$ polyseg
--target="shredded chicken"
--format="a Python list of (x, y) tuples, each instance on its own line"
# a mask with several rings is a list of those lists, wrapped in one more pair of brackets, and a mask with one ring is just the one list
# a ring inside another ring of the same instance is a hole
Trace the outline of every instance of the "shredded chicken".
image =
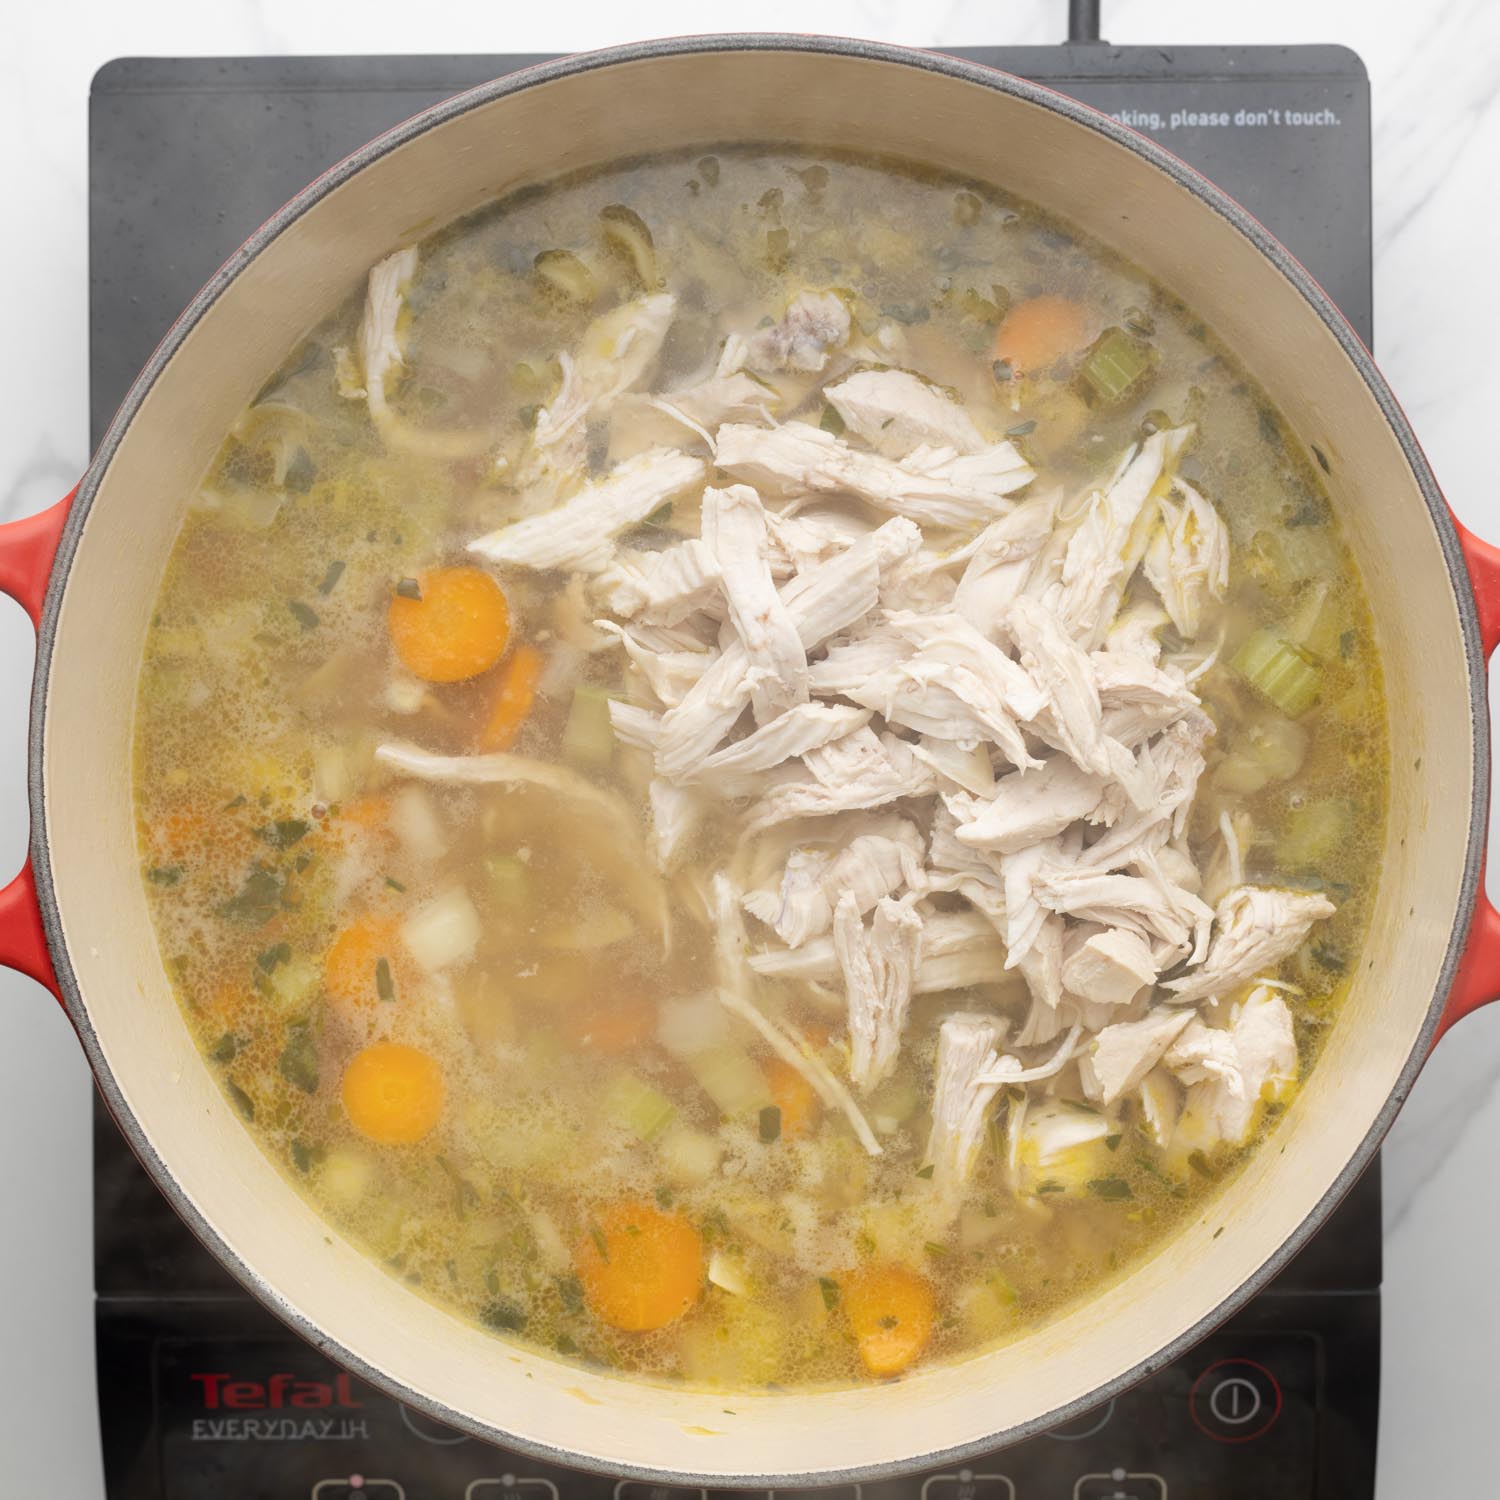
[(1334, 905), (1319, 893), (1241, 886), (1224, 895), (1214, 915), (1214, 934), (1203, 964), (1192, 973), (1166, 983), (1176, 1001), (1193, 1001), (1212, 995), (1222, 996), (1265, 971), (1296, 950), (1306, 938), (1314, 922), (1334, 914)]
[(824, 390), (825, 397), (846, 425), (876, 452), (899, 461), (919, 447), (948, 448), (959, 454), (975, 454), (985, 448), (985, 440), (964, 408), (915, 375), (901, 370), (861, 371)]
[(751, 335), (742, 341), (744, 366), (764, 372), (796, 371), (816, 374), (826, 367), (831, 351), (844, 345), (849, 338), (851, 323), (849, 312), (841, 298), (834, 293), (805, 291), (794, 298), (778, 322)]
[(931, 1113), (932, 1121), (925, 1156), (933, 1171), (934, 1189), (946, 1195), (966, 1181), (972, 1172), (982, 1142), (992, 1102), (1001, 1083), (980, 1084), (979, 1075), (986, 1069), (1006, 1032), (1007, 1024), (1001, 1017), (961, 1012), (946, 1017), (940, 1024)]
[(851, 1078), (866, 1093), (885, 1079), (895, 1067), (907, 1019), (921, 941), (922, 921), (910, 905), (884, 897), (877, 903), (871, 924), (865, 925), (855, 893), (846, 891), (839, 899), (833, 914), (833, 939), (848, 1003), (848, 1024), (852, 1043)]

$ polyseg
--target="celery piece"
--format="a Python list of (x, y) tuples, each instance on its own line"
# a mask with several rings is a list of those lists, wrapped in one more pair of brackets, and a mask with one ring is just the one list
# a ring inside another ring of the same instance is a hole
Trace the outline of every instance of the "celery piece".
[(565, 760), (578, 767), (597, 770), (607, 768), (613, 759), (615, 738), (609, 712), (609, 705), (612, 695), (605, 689), (589, 684), (581, 684), (576, 687), (561, 742), (562, 755)]
[(484, 859), (490, 896), (499, 907), (509, 910), (525, 905), (530, 897), (530, 874), (525, 864), (516, 855), (490, 854)]
[(1102, 335), (1084, 360), (1080, 372), (1082, 380), (1098, 399), (1107, 403), (1119, 402), (1127, 395), (1137, 391), (1144, 377), (1152, 370), (1155, 361), (1152, 348), (1119, 328), (1111, 328)]
[(603, 1103), (606, 1116), (627, 1129), (644, 1141), (651, 1141), (663, 1132), (676, 1116), (675, 1106), (656, 1089), (631, 1073), (619, 1073), (605, 1091)]
[(571, 252), (559, 248), (540, 252), (534, 259), (533, 266), (539, 279), (547, 290), (564, 301), (580, 305), (590, 305), (597, 296), (598, 289), (596, 280), (586, 264)]
[(755, 1113), (773, 1103), (764, 1075), (754, 1061), (738, 1047), (724, 1045), (688, 1058), (688, 1065), (696, 1080), (723, 1115), (730, 1116)]
[(1249, 636), (1232, 658), (1231, 665), (1251, 686), (1273, 705), (1292, 718), (1298, 717), (1312, 707), (1320, 694), (1321, 670), (1306, 651), (1287, 642), (1274, 630), (1262, 629)]
[(662, 282), (651, 232), (640, 216), (633, 210), (623, 204), (610, 204), (600, 211), (603, 236), (610, 249), (627, 263), (642, 286), (648, 290), (655, 290)]

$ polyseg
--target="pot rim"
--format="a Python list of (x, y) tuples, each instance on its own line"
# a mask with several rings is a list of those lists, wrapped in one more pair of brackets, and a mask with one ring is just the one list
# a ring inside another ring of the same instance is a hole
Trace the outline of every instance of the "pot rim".
[[(1487, 702), (1487, 668), (1473, 594), (1451, 514), (1407, 418), (1358, 335), (1302, 264), (1245, 208), (1160, 144), (1067, 95), (989, 66), (933, 51), (843, 37), (770, 33), (730, 33), (656, 39), (578, 54), (527, 67), (439, 102), (365, 144), (291, 198), (225, 261), (174, 322), (126, 394), (79, 485), (53, 564), (38, 629), (28, 746), (31, 853), (42, 920), (63, 1000), (105, 1102), (139, 1160), (191, 1231), (247, 1291), (328, 1358), (393, 1398), (451, 1428), (538, 1460), (604, 1475), (694, 1487), (779, 1488), (877, 1481), (977, 1457), (1072, 1421), (1173, 1362), (1250, 1301), (1296, 1256), (1370, 1163), (1426, 1060), (1461, 956), (1482, 877), (1490, 760)], [(511, 94), (593, 70), (662, 58), (720, 52), (810, 53), (912, 67), (1015, 96), (1109, 139), (1165, 174), (1233, 227), (1270, 261), (1331, 333), (1372, 396), (1398, 444), (1430, 514), (1454, 591), (1468, 668), (1473, 744), (1473, 782), (1459, 903), (1432, 999), (1401, 1072), (1361, 1142), (1305, 1219), (1255, 1272), (1195, 1324), (1131, 1368), (1060, 1408), (982, 1438), (896, 1461), (806, 1472), (726, 1478), (718, 1473), (608, 1463), (475, 1420), (403, 1384), (343, 1346), (290, 1304), (198, 1212), (129, 1109), (106, 1061), (66, 949), (49, 858), (44, 760), (47, 691), (60, 609), (81, 533), (110, 464), (148, 393), (191, 332), (246, 267), (301, 216), (353, 176), (431, 129)]]

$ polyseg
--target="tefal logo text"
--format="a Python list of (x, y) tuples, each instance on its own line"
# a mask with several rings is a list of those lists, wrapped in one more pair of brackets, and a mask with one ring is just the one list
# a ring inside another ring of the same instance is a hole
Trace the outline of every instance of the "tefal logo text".
[(192, 1373), (189, 1378), (200, 1386), (204, 1409), (277, 1410), (289, 1407), (296, 1408), (359, 1407), (363, 1404), (353, 1395), (351, 1377), (346, 1373), (338, 1373), (332, 1382), (301, 1380), (288, 1373), (275, 1373), (263, 1382), (238, 1379), (228, 1372)]

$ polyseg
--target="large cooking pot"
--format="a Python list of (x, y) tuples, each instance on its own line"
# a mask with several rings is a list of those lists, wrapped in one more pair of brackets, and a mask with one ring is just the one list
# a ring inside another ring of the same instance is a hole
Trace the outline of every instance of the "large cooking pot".
[[(0, 529), (0, 586), (26, 606), (39, 628), (30, 740), (31, 862), (0, 896), (0, 960), (50, 985), (75, 1025), (105, 1099), (141, 1160), (184, 1219), (251, 1292), (335, 1360), (439, 1420), (530, 1454), (624, 1475), (757, 1487), (867, 1478), (965, 1457), (1059, 1423), (1163, 1365), (1250, 1298), (1295, 1254), (1370, 1160), (1439, 1032), (1483, 1000), (1500, 974), (1500, 918), (1481, 893), (1489, 766), (1484, 668), (1500, 634), (1500, 555), (1456, 526), (1395, 400), (1346, 322), (1287, 252), (1242, 209), (1159, 147), (1074, 101), (984, 67), (888, 46), (808, 38), (742, 37), (659, 42), (540, 66), (441, 103), (366, 147), (307, 189), (246, 243), (194, 300), (135, 383), (76, 493), (45, 514)], [(1001, 1350), (884, 1385), (829, 1393), (721, 1397), (577, 1368), (490, 1336), (421, 1299), (336, 1235), (263, 1155), (199, 1058), (164, 974), (137, 869), (131, 787), (133, 693), (152, 601), (188, 498), (229, 425), (298, 338), (352, 290), (374, 260), (501, 192), (619, 156), (759, 138), (889, 152), (995, 182), (1073, 221), (1182, 295), (1234, 349), (1329, 470), (1328, 485), (1369, 590), (1390, 703), (1391, 809), (1378, 900), (1356, 982), (1320, 1061), (1265, 1149), (1156, 1255), (1120, 1283)]]

